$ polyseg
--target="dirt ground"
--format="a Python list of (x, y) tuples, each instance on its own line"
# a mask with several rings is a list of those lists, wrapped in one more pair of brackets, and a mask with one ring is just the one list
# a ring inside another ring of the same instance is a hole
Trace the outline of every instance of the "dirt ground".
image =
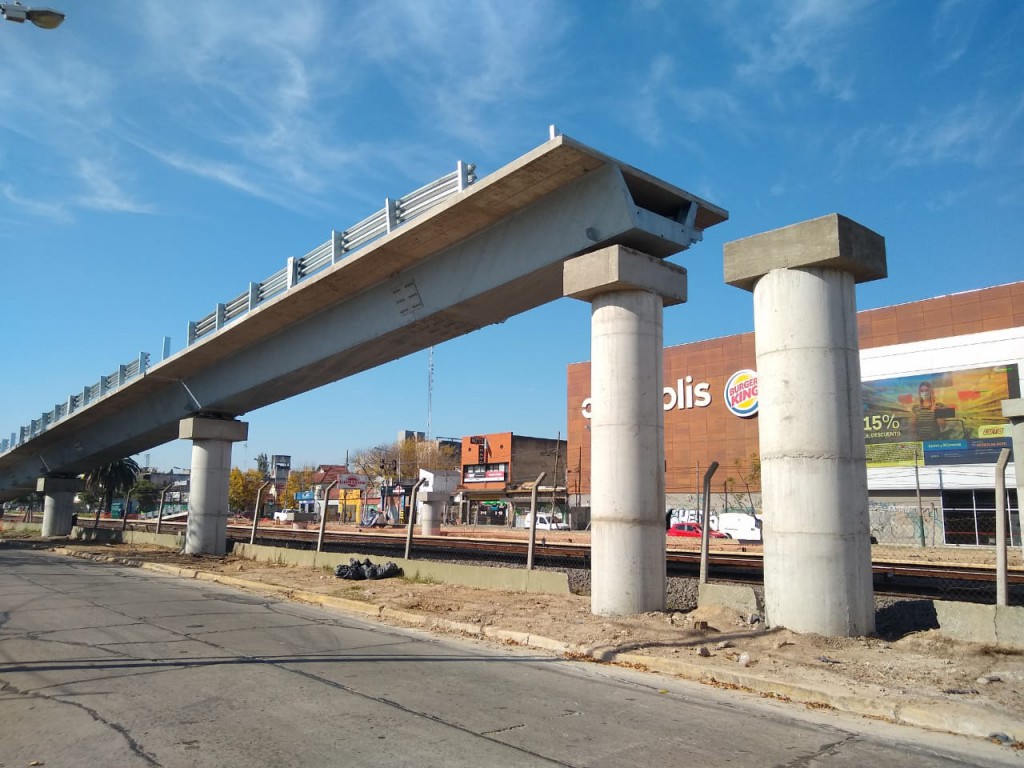
[(336, 578), (332, 571), (257, 563), (232, 556), (218, 557), (185, 555), (161, 547), (70, 543), (69, 548), (83, 556), (158, 562), (306, 592), (360, 601), (449, 621), (521, 632), (595, 649), (674, 658), (713, 669), (725, 666), (797, 685), (835, 688), (856, 695), (886, 700), (895, 697), (919, 701), (955, 701), (1024, 716), (1024, 654), (949, 640), (933, 629), (886, 640), (875, 637), (835, 638), (767, 629), (761, 624), (750, 624), (748, 617), (720, 607), (705, 607), (686, 612), (656, 612), (621, 618), (594, 616), (587, 596), (532, 594), (411, 581), (400, 577), (373, 581), (349, 581)]

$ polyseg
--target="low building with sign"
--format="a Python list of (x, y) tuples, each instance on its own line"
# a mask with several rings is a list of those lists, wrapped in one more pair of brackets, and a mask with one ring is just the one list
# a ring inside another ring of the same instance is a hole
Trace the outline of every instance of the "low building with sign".
[[(1002, 447), (1010, 447), (1008, 421), (1001, 415), (1001, 400), (1020, 397), (1024, 352), (1024, 281), (858, 313), (864, 425), (867, 450), (872, 532), (879, 540), (932, 545), (988, 545), (994, 538), (994, 463)], [(712, 480), (711, 508), (716, 512), (760, 512), (756, 361), (753, 332), (665, 348), (664, 352), (664, 390), (667, 508), (700, 509), (703, 477), (713, 461), (720, 464)], [(568, 486), (572, 500), (588, 504), (590, 464), (590, 364), (583, 362), (568, 367)], [(1019, 544), (1020, 532), (1016, 491), (1009, 491), (1013, 542)], [(806, 397), (828, 397), (806, 382)], [(1012, 462), (1007, 471), (1007, 488), (1016, 487)]]
[(311, 490), (314, 500), (314, 511), (321, 515), (326, 507), (328, 520), (354, 523), (361, 520), (363, 507), (365, 503), (364, 493), (368, 484), (367, 476), (350, 472), (347, 465), (319, 465), (314, 473), (311, 484)]
[(566, 477), (567, 471), (567, 444), (565, 440), (522, 436), (505, 432), (463, 437), (461, 442), (460, 483), (456, 490), (461, 519), (465, 522), (478, 522), (482, 524), (513, 525), (515, 513), (523, 514), (529, 511), (535, 481), (541, 473), (546, 473), (538, 489), (538, 506), (564, 512), (567, 505)]

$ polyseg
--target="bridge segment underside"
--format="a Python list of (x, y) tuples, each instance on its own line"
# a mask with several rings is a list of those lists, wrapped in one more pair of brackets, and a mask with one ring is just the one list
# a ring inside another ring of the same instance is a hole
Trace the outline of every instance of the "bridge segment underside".
[(43, 433), (0, 456), (0, 501), (34, 490), (40, 475), (73, 475), (176, 439), (180, 420), (197, 414), (235, 417), (501, 321), (562, 296), (562, 265), (567, 259), (611, 245), (623, 245), (663, 259), (699, 241), (702, 230), (727, 219), (725, 210), (561, 135), (544, 144), (422, 216), (148, 370), (146, 374), (50, 427)]

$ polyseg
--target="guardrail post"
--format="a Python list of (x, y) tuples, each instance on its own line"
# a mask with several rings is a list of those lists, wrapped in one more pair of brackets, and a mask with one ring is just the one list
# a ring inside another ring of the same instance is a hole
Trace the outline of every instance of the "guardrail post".
[(123, 386), (127, 379), (127, 365), (120, 365), (118, 371), (118, 387)]
[(249, 287), (248, 310), (251, 311), (255, 309), (259, 302), (259, 291), (260, 287), (259, 283), (254, 282), (250, 282)]
[(298, 260), (294, 257), (288, 257), (286, 264), (287, 289), (293, 288), (298, 282)]
[(186, 346), (190, 346), (195, 342), (196, 338), (196, 323), (193, 321), (189, 321), (187, 329), (187, 339)]
[(335, 263), (339, 260), (344, 257), (347, 252), (346, 235), (346, 231), (336, 232), (338, 231), (332, 231), (332, 239), (334, 255), (333, 258)]
[(384, 206), (386, 225), (386, 233), (391, 233), (398, 225), (396, 202), (390, 198), (385, 198), (385, 208)]
[(225, 314), (226, 308), (224, 303), (217, 303), (215, 311), (215, 329), (220, 330), (223, 326), (225, 322)]
[(469, 163), (465, 163), (460, 160), (457, 164), (458, 191), (462, 191), (476, 180), (475, 170), (476, 168), (475, 164)]

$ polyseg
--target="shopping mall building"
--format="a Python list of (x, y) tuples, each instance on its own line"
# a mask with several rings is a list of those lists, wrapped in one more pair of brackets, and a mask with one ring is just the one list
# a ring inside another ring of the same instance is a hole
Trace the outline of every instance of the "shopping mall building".
[[(1001, 400), (1021, 397), (1021, 371), (1024, 367), (1024, 281), (858, 313), (864, 426), (867, 449), (872, 534), (882, 543), (945, 545), (988, 545), (994, 541), (995, 462), (1002, 447), (1010, 447), (1009, 422), (1001, 416)], [(667, 508), (700, 509), (702, 478), (713, 461), (720, 465), (711, 480), (711, 511), (760, 509), (757, 398), (754, 333), (747, 333), (665, 348), (664, 353), (664, 390)], [(590, 461), (589, 419), (590, 363), (577, 363), (568, 368), (568, 492), (572, 503), (588, 505)], [(1013, 542), (1018, 545), (1020, 533), (1016, 490), (1008, 491)], [(1006, 471), (1007, 489), (1016, 488), (1012, 461)]]

